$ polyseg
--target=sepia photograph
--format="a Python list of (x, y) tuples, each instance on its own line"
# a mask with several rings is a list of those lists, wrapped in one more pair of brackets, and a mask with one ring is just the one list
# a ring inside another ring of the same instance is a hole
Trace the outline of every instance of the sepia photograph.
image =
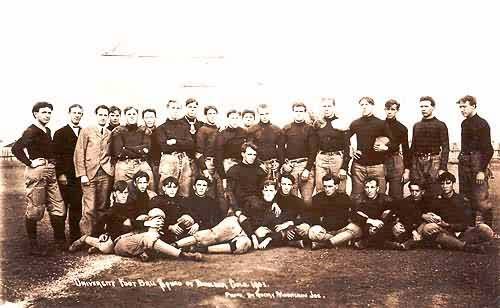
[(496, 39), (500, 23), (494, 2), (447, 1), (287, 1), (23, 1), (1, 3), (0, 101), (3, 107), (0, 123), (0, 307), (450, 307), (500, 307), (500, 120), (496, 118), (500, 45)]

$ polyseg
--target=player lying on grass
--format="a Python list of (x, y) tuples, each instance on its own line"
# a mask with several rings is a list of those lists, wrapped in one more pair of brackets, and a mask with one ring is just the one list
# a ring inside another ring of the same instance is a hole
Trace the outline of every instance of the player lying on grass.
[[(153, 253), (155, 253), (161, 256), (168, 256), (185, 260), (200, 261), (202, 260), (202, 255), (198, 253), (183, 252), (160, 239), (160, 233), (163, 227), (163, 223), (160, 223), (155, 226), (148, 227), (147, 231), (141, 233), (131, 232), (120, 236), (115, 240), (114, 253), (121, 256), (128, 257), (138, 257), (143, 261), (148, 261)], [(149, 211), (147, 215), (142, 215), (136, 218), (139, 220), (145, 220), (144, 225), (149, 225), (148, 222), (165, 220), (166, 216), (162, 209), (154, 208)]]
[(128, 201), (129, 192), (128, 185), (125, 181), (119, 180), (113, 185), (113, 189), (111, 193), (111, 207), (107, 210), (98, 223), (106, 226), (105, 227), (106, 233), (102, 234), (98, 237), (94, 237), (85, 235), (72, 243), (68, 249), (71, 252), (75, 252), (81, 248), (86, 244), (90, 246), (89, 253), (96, 252), (98, 251), (105, 254), (109, 254), (114, 252), (114, 239), (123, 234), (132, 231), (136, 217), (144, 213), (145, 209), (138, 207), (136, 203)]
[(439, 244), (441, 248), (460, 250), (471, 252), (484, 253), (486, 248), (481, 244), (488, 241), (493, 238), (493, 230), (487, 225), (483, 223), (475, 224), (474, 213), (467, 199), (462, 195), (455, 192), (453, 186), (456, 181), (455, 176), (448, 172), (444, 172), (438, 178), (441, 185), (442, 193), (426, 208), (422, 217), (425, 221), (423, 228), (423, 235), (425, 239)]

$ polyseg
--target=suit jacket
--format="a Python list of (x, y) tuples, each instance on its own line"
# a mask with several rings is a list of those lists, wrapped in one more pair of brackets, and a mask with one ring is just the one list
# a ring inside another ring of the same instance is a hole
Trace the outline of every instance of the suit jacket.
[(96, 126), (83, 128), (80, 132), (75, 149), (74, 158), (75, 172), (77, 177), (86, 176), (90, 179), (93, 179), (100, 167), (110, 176), (114, 176), (114, 167), (111, 162), (111, 132), (105, 128), (102, 136), (100, 132), (100, 127)]
[(64, 174), (69, 178), (75, 178), (75, 168), (73, 159), (78, 137), (70, 126), (69, 124), (55, 131), (53, 140), (54, 142), (54, 149), (56, 157), (56, 172), (57, 176)]

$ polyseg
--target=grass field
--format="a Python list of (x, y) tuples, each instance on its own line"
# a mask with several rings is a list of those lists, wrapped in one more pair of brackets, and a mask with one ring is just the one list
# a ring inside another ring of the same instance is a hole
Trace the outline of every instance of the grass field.
[[(0, 190), (1, 220), (0, 229), (1, 293), (0, 302), (16, 303), (20, 306), (47, 307), (182, 307), (186, 306), (207, 307), (405, 307), (500, 307), (499, 241), (492, 242), (487, 248), (487, 254), (481, 255), (439, 250), (416, 250), (407, 252), (375, 250), (360, 251), (346, 248), (312, 251), (284, 248), (252, 252), (241, 256), (223, 255), (206, 255), (205, 262), (197, 263), (163, 259), (146, 263), (116, 256), (88, 255), (82, 252), (76, 254), (50, 255), (43, 258), (27, 256), (27, 242), (23, 223), (24, 205), (23, 169), (15, 162), (1, 161)], [(41, 243), (50, 243), (52, 234), (46, 215), (39, 229)], [(493, 203), (498, 205), (499, 179), (491, 181)], [(495, 216), (498, 227), (499, 210), (497, 206)], [(449, 167), (456, 173), (456, 164)], [(500, 165), (495, 165), (493, 170), (500, 170)]]

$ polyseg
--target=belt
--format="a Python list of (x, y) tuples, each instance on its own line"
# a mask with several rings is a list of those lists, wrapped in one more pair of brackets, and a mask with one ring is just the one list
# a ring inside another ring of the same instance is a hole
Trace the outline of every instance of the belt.
[(146, 159), (142, 158), (132, 158), (126, 157), (128, 158), (119, 158), (119, 161), (135, 160), (138, 160), (142, 162), (146, 161)]
[(330, 156), (339, 156), (343, 155), (344, 152), (342, 151), (333, 151), (329, 152), (325, 151), (319, 151), (319, 154)]
[(180, 156), (182, 157), (188, 155), (184, 152), (173, 152), (169, 153), (161, 152), (162, 157), (164, 155), (169, 155)]
[(286, 159), (285, 162), (286, 163), (298, 163), (307, 162), (308, 159), (306, 158), (298, 158), (294, 159), (289, 159), (291, 160)]
[(431, 152), (427, 153), (416, 153), (415, 156), (421, 158), (429, 157), (430, 156), (434, 155), (438, 155), (441, 153), (437, 152)]

